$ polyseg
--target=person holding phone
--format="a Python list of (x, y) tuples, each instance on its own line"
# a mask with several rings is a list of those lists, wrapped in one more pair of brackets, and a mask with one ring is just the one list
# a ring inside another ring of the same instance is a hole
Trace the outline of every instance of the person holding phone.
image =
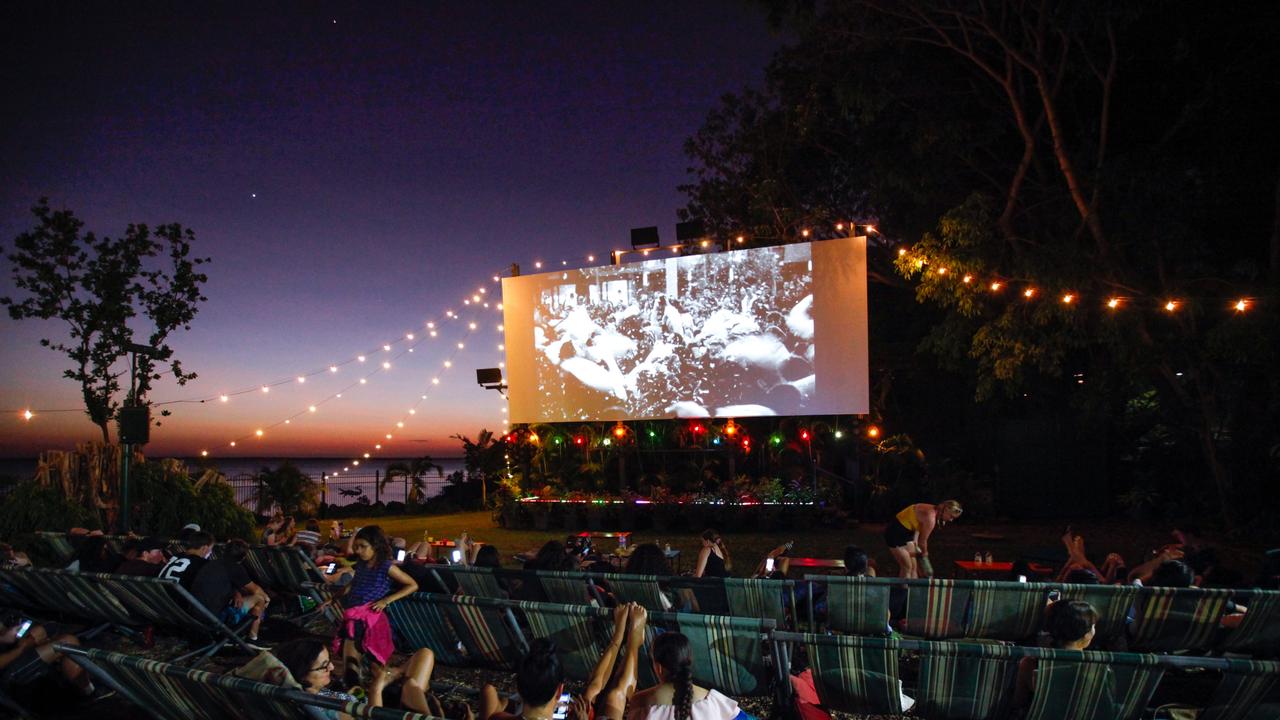
[(50, 638), (45, 628), (32, 620), (16, 614), (11, 614), (0, 620), (0, 690), (7, 691), (29, 685), (45, 677), (56, 667), (61, 677), (76, 689), (84, 697), (92, 696), (95, 689), (91, 679), (82, 667), (54, 649), (53, 642), (76, 646), (81, 644), (76, 636), (69, 633)]

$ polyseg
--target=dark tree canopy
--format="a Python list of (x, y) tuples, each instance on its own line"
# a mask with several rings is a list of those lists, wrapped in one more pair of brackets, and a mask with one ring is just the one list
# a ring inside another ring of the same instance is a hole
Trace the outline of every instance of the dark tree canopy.
[(38, 224), (15, 238), (10, 259), (14, 284), (26, 297), (0, 299), (13, 319), (61, 320), (67, 327), (67, 340), (43, 338), (41, 344), (67, 356), (72, 365), (63, 374), (80, 384), (88, 416), (101, 429), (103, 442), (109, 442), (108, 425), (120, 405), (121, 377), (129, 371), (122, 364), (132, 343), (148, 345), (161, 351), (155, 358), (138, 355), (138, 382), (128, 400), (142, 404), (153, 381), (161, 377), (156, 365), (164, 363), (180, 385), (197, 376), (185, 371), (167, 343), (168, 336), (179, 328), (187, 330), (205, 299), (200, 290), (208, 277), (197, 269), (209, 259), (190, 257), (194, 234), (180, 225), (129, 225), (121, 238), (113, 239), (82, 231), (83, 223), (69, 210), (52, 210), (44, 198), (32, 209)]
[[(765, 88), (726, 97), (686, 146), (692, 165), (685, 215), (728, 237), (742, 232), (761, 245), (795, 240), (804, 227), (830, 237), (836, 221), (874, 221), (884, 234), (873, 249), (871, 278), (893, 287), (909, 279), (921, 308), (895, 328), (873, 319), (873, 370), (883, 378), (902, 363), (903, 324), (946, 369), (966, 379), (977, 399), (1047, 395), (1064, 410), (1096, 418), (1126, 446), (1114, 454), (1131, 459), (1156, 448), (1176, 455), (1193, 447), (1198, 464), (1175, 483), (1152, 466), (1130, 465), (1136, 483), (1153, 485), (1191, 508), (1207, 500), (1229, 524), (1240, 520), (1240, 500), (1266, 488), (1260, 478), (1280, 473), (1280, 295), (1280, 58), (1280, 12), (1274, 4), (1118, 4), (863, 0), (821, 3), (767, 1), (772, 18), (798, 36), (768, 67)], [(1236, 313), (1229, 307), (1240, 296), (1262, 301), (1256, 312)], [(890, 289), (877, 307), (903, 311)], [(1122, 311), (1111, 311), (1101, 300), (1122, 297)], [(1035, 286), (1037, 302), (1023, 301), (1021, 289)], [(1160, 310), (1171, 297), (1181, 300), (1176, 313)], [(1016, 291), (991, 293), (992, 280)], [(1065, 293), (1088, 302), (1061, 303)], [(965, 274), (988, 282), (960, 282)]]

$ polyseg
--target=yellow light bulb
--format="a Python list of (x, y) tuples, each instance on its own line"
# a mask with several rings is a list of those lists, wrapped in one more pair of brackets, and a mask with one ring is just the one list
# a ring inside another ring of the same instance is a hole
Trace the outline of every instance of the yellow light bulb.
[(1073, 294), (1068, 293), (1062, 296), (1061, 301), (1065, 304), (1072, 304), (1075, 298)]
[(590, 262), (594, 262), (595, 260), (595, 256), (593, 255), (588, 255), (587, 257), (587, 261)]
[(398, 428), (402, 428), (405, 426), (404, 425), (403, 421), (398, 421), (396, 425), (397, 425)]
[(360, 378), (359, 383), (360, 384), (367, 384), (367, 379), (365, 378)]
[(264, 431), (262, 429), (258, 429), (254, 432), (257, 437), (261, 437), (264, 435)]
[(803, 229), (801, 233), (802, 237), (809, 237), (810, 233), (811, 232), (807, 229)]
[(475, 322), (471, 322), (470, 324), (469, 322), (469, 329), (472, 330), (476, 330), (478, 326)]
[(208, 452), (207, 450), (202, 450), (201, 452), (201, 456), (203, 457), (207, 457), (209, 453)]
[(842, 231), (844, 227), (843, 223), (837, 223), (835, 227), (837, 231)]
[(433, 385), (438, 385), (440, 381), (438, 377), (434, 377), (431, 381)]
[(973, 276), (969, 274), (965, 274), (967, 275), (964, 275), (962, 281), (967, 284), (971, 283)]
[(940, 267), (937, 271), (938, 276), (939, 275), (946, 275), (948, 271), (948, 268), (944, 267)]
[(1177, 301), (1170, 300), (1164, 305), (1164, 309), (1169, 312), (1173, 312), (1178, 308), (1179, 304)]
[(391, 365), (390, 362), (384, 361), (381, 366), (385, 369), (390, 369)]
[(460, 349), (464, 349), (464, 343), (460, 342), (458, 343), (457, 344), (457, 348)]
[(389, 433), (385, 435), (385, 438), (389, 440), (392, 439), (392, 435)]
[(992, 291), (999, 291), (1003, 285), (999, 281), (994, 281), (989, 286)]
[(445, 361), (444, 362), (444, 367), (448, 368), (452, 366), (452, 365), (451, 361), (447, 360)]
[(429, 329), (434, 328), (435, 326), (434, 322), (428, 322), (425, 326)]
[(261, 388), (261, 392), (265, 393), (269, 393), (270, 389), (268, 386), (262, 386)]
[(29, 421), (34, 417), (34, 413), (29, 409), (25, 409), (21, 416), (27, 421)]
[(303, 376), (298, 376), (297, 378), (297, 382), (300, 383), (305, 383), (307, 379)]
[(358, 357), (357, 355), (357, 360), (362, 363), (366, 361), (366, 357), (363, 355), (359, 355)]
[(741, 235), (737, 236), (736, 241), (740, 244), (745, 242), (745, 237)]
[(234, 447), (236, 446), (236, 442), (234, 441), (232, 441), (228, 444), (232, 447)]
[(1233, 308), (1238, 312), (1243, 312), (1247, 310), (1250, 304), (1248, 300), (1242, 298), (1233, 304)]
[(336, 373), (338, 370), (337, 366), (333, 366), (331, 365), (328, 370), (332, 373)]
[(1109, 299), (1106, 305), (1110, 309), (1115, 309), (1119, 306), (1121, 302), (1119, 298), (1114, 297)]
[(309, 406), (308, 410), (313, 413), (317, 412), (317, 408), (315, 405), (311, 405), (312, 406)]
[(898, 253), (899, 257), (904, 256), (907, 254), (907, 250), (904, 248), (899, 248)]
[(384, 344), (383, 346), (383, 350), (386, 351), (390, 351), (391, 349), (391, 345), (389, 344)]
[(412, 333), (407, 333), (405, 337), (409, 340), (413, 340), (414, 338), (414, 334)]
[(229, 397), (225, 394), (220, 396), (219, 398), (221, 402), (225, 403), (229, 401)]
[(1028, 288), (1023, 291), (1024, 297), (1029, 299), (1033, 297), (1036, 292), (1034, 288)]

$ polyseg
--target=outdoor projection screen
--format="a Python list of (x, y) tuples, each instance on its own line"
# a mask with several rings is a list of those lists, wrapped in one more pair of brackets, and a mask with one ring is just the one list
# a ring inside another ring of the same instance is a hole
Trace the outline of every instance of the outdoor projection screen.
[(622, 265), (553, 272), (503, 279), (506, 364), (512, 423), (820, 414), (864, 414), (868, 412), (866, 238), (859, 237), (662, 259), (667, 249), (652, 249), (647, 259)]

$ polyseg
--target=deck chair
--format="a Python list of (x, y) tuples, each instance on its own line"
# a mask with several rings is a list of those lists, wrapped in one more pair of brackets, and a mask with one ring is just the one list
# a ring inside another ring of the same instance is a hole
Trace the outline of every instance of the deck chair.
[(858, 714), (902, 714), (902, 708), (899, 677), (900, 646), (896, 639), (804, 634), (797, 638), (806, 648), (815, 688), (825, 709)]
[(345, 702), (338, 699), (307, 693), (302, 690), (184, 668), (176, 665), (101, 650), (55, 645), (57, 649), (85, 668), (96, 681), (115, 690), (144, 713), (158, 720), (224, 720), (228, 718), (246, 718), (250, 720), (265, 720), (279, 718), (310, 720), (309, 706), (337, 710), (357, 718), (370, 718), (376, 720), (425, 720), (426, 716), (373, 707), (362, 702)]
[(1262, 720), (1280, 717), (1280, 680), (1280, 662), (1243, 660), (1227, 660), (1227, 667), (1219, 684), (1197, 720)]
[(175, 580), (93, 573), (78, 573), (49, 569), (25, 569), (0, 572), (1, 577), (19, 587), (27, 597), (39, 598), (39, 608), (102, 624), (87, 633), (80, 633), (82, 639), (112, 625), (127, 628), (150, 625), (172, 628), (201, 639), (205, 644), (172, 660), (177, 663), (194, 657), (197, 664), (217, 652), (227, 644), (235, 644), (248, 654), (253, 652), (237, 632), (224, 624)]
[[(510, 601), (428, 593), (416, 593), (387, 607), (395, 632), (407, 640), (415, 633), (439, 632), (417, 626), (413, 627), (407, 624), (422, 619), (430, 620), (434, 614), (443, 615), (467, 654), (461, 664), (468, 666), (480, 666), (506, 670), (514, 670), (528, 650), (528, 643), (518, 625), (512, 610), (516, 605)], [(435, 613), (416, 607), (421, 603), (435, 606)], [(423, 646), (432, 647), (434, 652), (436, 646), (425, 643), (416, 647), (408, 646), (405, 650), (413, 650)], [(445, 658), (438, 654), (437, 661), (445, 663)]]
[(906, 612), (902, 626), (904, 634), (934, 640), (957, 638), (962, 637), (965, 631), (965, 619), (974, 588), (974, 581), (944, 580), (906, 580), (907, 590)]
[(590, 676), (611, 638), (613, 626), (611, 610), (579, 604), (575, 605), (522, 601), (517, 604), (530, 629), (530, 639), (547, 638), (555, 643), (559, 657), (567, 677), (576, 681), (586, 681)]
[(994, 640), (1023, 641), (1035, 636), (1040, 627), (1051, 586), (1036, 583), (973, 581), (968, 620), (965, 625), (964, 636), (968, 638)]
[(1219, 626), (1231, 595), (1230, 590), (1216, 589), (1145, 587), (1139, 591), (1137, 618), (1130, 642), (1130, 649), (1147, 652), (1167, 652), (1202, 649), (1212, 646), (1219, 631)]
[(252, 547), (245, 557), (244, 566), (255, 583), (263, 587), (283, 594), (307, 597), (316, 602), (316, 609), (303, 614), (299, 619), (323, 612), (333, 623), (341, 622), (341, 613), (331, 604), (325, 605), (332, 597), (320, 571), (303, 549), (291, 546), (270, 546), (261, 545)]
[(1024, 720), (1135, 720), (1142, 716), (1164, 673), (1157, 656), (1128, 653), (1033, 649), (1027, 648), (1024, 653), (1036, 658), (1035, 689)]
[(590, 574), (582, 572), (537, 570), (535, 574), (547, 602), (580, 605), (599, 601), (592, 587)]
[(793, 580), (724, 578), (723, 583), (729, 609), (729, 614), (736, 617), (773, 619), (779, 627), (788, 626), (787, 609), (795, 607), (795, 584)]
[(442, 573), (450, 573), (457, 582), (458, 587), (462, 594), (471, 596), (498, 599), (506, 599), (508, 595), (492, 568), (459, 565), (438, 567), (433, 569)]
[[(415, 599), (420, 593), (410, 596), (390, 605), (385, 610), (391, 623), (396, 647), (407, 655), (421, 648), (430, 648), (440, 664), (455, 667), (466, 667), (469, 663), (468, 658), (461, 648), (461, 642), (440, 604)], [(441, 597), (450, 597), (446, 595), (437, 595)]]
[(1221, 647), (1223, 651), (1270, 657), (1280, 654), (1280, 591), (1253, 591), (1246, 604), (1248, 610), (1239, 625), (1224, 638)]
[(1127, 630), (1129, 614), (1136, 604), (1140, 588), (1135, 585), (1103, 585), (1063, 584), (1059, 586), (1062, 600), (1076, 600), (1088, 602), (1098, 614), (1098, 619), (1095, 625), (1097, 642), (1123, 636)]
[[(766, 635), (776, 630), (775, 620), (765, 618), (745, 618), (699, 614), (673, 613), (659, 613), (654, 618), (656, 624), (673, 623), (675, 629), (688, 637), (693, 651), (693, 675), (695, 683), (708, 687), (713, 687), (727, 695), (738, 696), (752, 696), (767, 695), (772, 687), (772, 679), (778, 676), (766, 655)], [(774, 647), (774, 658), (778, 659), (778, 648)], [(651, 645), (647, 643), (645, 653)]]
[[(806, 575), (805, 580), (811, 582), (825, 582), (827, 589), (827, 625), (831, 630), (862, 636), (882, 636), (887, 633), (890, 608), (889, 596), (891, 584), (868, 578), (815, 575)], [(809, 597), (814, 596), (811, 590)]]
[(606, 574), (604, 578), (618, 604), (630, 602), (635, 602), (650, 611), (655, 612), (667, 611), (668, 607), (663, 601), (663, 592), (659, 584), (659, 577), (652, 575), (618, 574)]
[(1009, 709), (1016, 680), (1019, 657), (1013, 648), (1000, 644), (980, 643), (931, 642), (920, 653), (920, 672), (915, 697), (916, 703), (913, 712), (919, 716), (931, 718), (965, 718), (971, 720), (984, 720), (1004, 717)]
[(67, 534), (62, 532), (39, 531), (34, 534), (46, 544), (51, 553), (60, 566), (65, 566), (75, 558), (76, 550), (71, 543)]

